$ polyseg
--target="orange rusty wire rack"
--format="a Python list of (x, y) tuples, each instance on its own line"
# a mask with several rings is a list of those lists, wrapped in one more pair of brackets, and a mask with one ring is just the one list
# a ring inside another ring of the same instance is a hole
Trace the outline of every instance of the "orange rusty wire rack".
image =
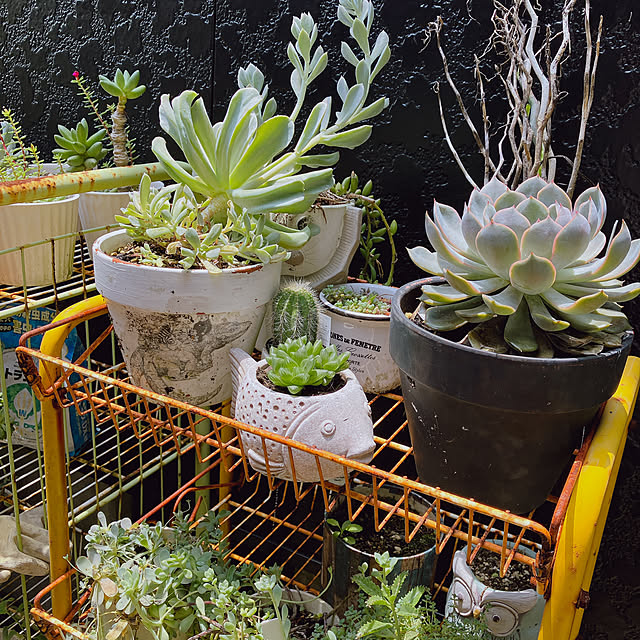
[[(372, 519), (377, 530), (383, 530), (392, 519), (402, 518), (407, 543), (425, 528), (433, 530), (438, 555), (463, 547), (471, 563), (481, 547), (500, 554), (500, 571), (503, 576), (514, 561), (531, 565), (539, 593), (549, 593), (556, 546), (576, 479), (587, 454), (594, 429), (588, 434), (558, 495), (527, 516), (517, 515), (419, 483), (415, 472), (409, 435), (401, 396), (393, 394), (370, 397), (377, 449), (370, 464), (362, 464), (303, 444), (227, 417), (220, 412), (198, 408), (132, 385), (123, 364), (101, 365), (94, 356), (113, 331), (109, 324), (74, 363), (26, 346), (18, 347), (20, 363), (28, 379), (41, 401), (52, 401), (59, 409), (72, 406), (80, 413), (91, 414), (99, 427), (133, 435), (149, 445), (182, 455), (190, 451), (205, 469), (152, 509), (145, 517), (156, 518), (161, 508), (175, 507), (186, 499), (195, 500), (194, 515), (201, 502), (190, 495), (205, 488), (210, 496), (209, 508), (228, 511), (223, 523), (231, 559), (256, 566), (256, 571), (276, 563), (281, 566), (284, 582), (317, 592), (321, 587), (321, 562), (324, 512), (334, 508), (338, 496), (342, 496), (350, 520)], [(247, 432), (259, 437), (266, 455), (268, 443), (285, 444), (295, 481), (285, 481), (275, 477), (268, 465), (265, 476), (252, 468), (241, 437)], [(64, 625), (72, 619), (78, 607), (65, 609), (47, 613), (48, 597), (66, 583), (70, 592), (72, 572), (53, 574), (55, 581), (40, 594), (32, 614), (60, 630), (69, 631)], [(22, 344), (37, 333), (76, 324), (106, 314), (106, 305), (98, 303), (85, 311), (24, 335)], [(303, 454), (314, 458), (321, 481), (303, 484), (296, 481), (296, 458)], [(413, 511), (409, 497), (413, 491), (427, 497), (431, 504), (425, 513)], [(339, 462), (343, 472), (340, 478), (325, 478), (323, 471), (323, 461)], [(198, 486), (198, 481), (206, 475), (220, 480), (215, 486)], [(399, 498), (382, 497), (381, 488), (397, 488)], [(441, 580), (435, 590), (445, 588)]]

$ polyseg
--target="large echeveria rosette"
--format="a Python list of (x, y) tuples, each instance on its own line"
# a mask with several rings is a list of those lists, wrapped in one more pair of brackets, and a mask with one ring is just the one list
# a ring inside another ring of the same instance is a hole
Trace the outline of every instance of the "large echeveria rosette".
[[(632, 240), (624, 221), (614, 228), (608, 244), (602, 229), (606, 215), (606, 201), (598, 186), (588, 189), (572, 203), (561, 187), (534, 176), (512, 191), (495, 177), (480, 190), (474, 190), (461, 217), (452, 207), (434, 203), (433, 218), (426, 216), (427, 236), (435, 252), (419, 246), (408, 251), (413, 262), (428, 273), (445, 277), (447, 284), (423, 286), (423, 320), (430, 329), (445, 331), (456, 329), (467, 323), (483, 323), (490, 321), (502, 331), (505, 343), (522, 354), (551, 355), (550, 344), (569, 353), (596, 353), (606, 346), (616, 346), (630, 326), (619, 304), (640, 295), (640, 282), (626, 285), (619, 279), (637, 264), (640, 258), (640, 240)], [(470, 332), (471, 344), (496, 350), (501, 348), (482, 344), (485, 333), (477, 328)]]

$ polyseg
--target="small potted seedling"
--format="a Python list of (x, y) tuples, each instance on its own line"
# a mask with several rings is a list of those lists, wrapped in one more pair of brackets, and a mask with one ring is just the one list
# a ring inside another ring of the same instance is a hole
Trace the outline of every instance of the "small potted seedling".
[[(428, 589), (432, 586), (437, 557), (433, 530), (424, 525), (407, 544), (405, 537), (405, 522), (403, 517), (391, 517), (382, 529), (376, 530), (375, 517), (371, 506), (365, 506), (355, 522), (350, 522), (345, 498), (340, 496), (331, 512), (326, 513), (323, 537), (323, 583), (327, 585), (327, 600), (334, 605), (336, 613), (342, 615), (348, 607), (358, 605), (358, 590), (353, 581), (358, 574), (362, 562), (371, 567), (376, 567), (375, 553), (387, 552), (394, 562), (392, 577), (405, 573), (405, 590), (418, 586)], [(401, 488), (386, 485), (376, 490), (377, 500), (404, 507), (404, 495)], [(431, 505), (422, 495), (412, 492), (407, 495), (411, 512), (424, 515)], [(372, 486), (357, 486), (354, 491), (372, 498)], [(434, 519), (429, 513), (429, 519)]]
[[(364, 393), (354, 374), (348, 370), (348, 354), (339, 354), (334, 346), (324, 347), (320, 341), (310, 342), (304, 336), (272, 348), (267, 359), (257, 362), (241, 349), (231, 348), (233, 391), (232, 410), (236, 420), (307, 445), (364, 463), (369, 462), (375, 449), (371, 411)], [(253, 468), (262, 473), (269, 473), (280, 478), (311, 482), (321, 480), (314, 455), (267, 440), (265, 450), (261, 436), (248, 432), (241, 432), (243, 444)], [(328, 479), (343, 476), (343, 465), (320, 457), (323, 478)]]
[(335, 345), (339, 352), (349, 352), (351, 356), (351, 367), (366, 393), (383, 393), (400, 385), (400, 373), (389, 352), (390, 302), (396, 289), (384, 285), (372, 284), (349, 283), (341, 285), (330, 285), (321, 291), (320, 298), (324, 315), (330, 319), (331, 344)]

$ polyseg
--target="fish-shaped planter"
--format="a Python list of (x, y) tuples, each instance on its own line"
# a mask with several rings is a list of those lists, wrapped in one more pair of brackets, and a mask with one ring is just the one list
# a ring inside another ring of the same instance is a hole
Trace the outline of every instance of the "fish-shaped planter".
[[(256, 373), (259, 368), (267, 365), (266, 361), (257, 362), (241, 349), (233, 347), (230, 351), (233, 389), (232, 412), (236, 420), (294, 440), (311, 447), (337, 454), (362, 463), (369, 463), (375, 449), (371, 411), (364, 393), (354, 374), (347, 370), (340, 373), (346, 383), (340, 390), (328, 394), (311, 396), (285, 394), (267, 388), (258, 381)], [(297, 481), (312, 482), (320, 480), (315, 456), (267, 439), (263, 448), (262, 437), (246, 432), (241, 432), (242, 443), (252, 467), (261, 473), (266, 474), (265, 447), (270, 474), (288, 480), (293, 479), (292, 459)], [(324, 480), (343, 477), (343, 465), (320, 457), (322, 472)]]

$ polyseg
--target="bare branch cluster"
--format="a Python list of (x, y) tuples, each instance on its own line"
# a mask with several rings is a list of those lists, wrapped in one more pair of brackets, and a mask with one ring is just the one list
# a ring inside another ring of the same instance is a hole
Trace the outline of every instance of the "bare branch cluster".
[[(562, 11), (561, 28), (553, 35), (549, 26), (543, 29), (539, 23), (538, 8), (532, 0), (512, 0), (507, 4), (494, 0), (492, 19), (493, 30), (482, 56), (474, 56), (474, 66), (482, 118), (482, 136), (471, 118), (449, 69), (447, 58), (442, 43), (443, 20), (439, 17), (429, 25), (428, 36), (435, 35), (437, 48), (442, 59), (446, 80), (454, 94), (461, 113), (484, 160), (484, 184), (495, 176), (514, 187), (528, 178), (537, 175), (549, 180), (555, 179), (557, 155), (552, 150), (552, 117), (561, 98), (560, 83), (563, 65), (571, 54), (571, 38), (570, 21), (578, 0), (564, 0)], [(572, 195), (579, 171), (586, 133), (586, 127), (593, 100), (602, 29), (602, 16), (600, 19), (594, 51), (589, 17), (591, 0), (584, 0), (584, 18), (586, 49), (581, 116), (574, 160), (566, 159), (573, 165), (567, 192)], [(481, 68), (481, 59), (496, 55), (494, 80), (498, 80), (505, 90), (508, 106), (505, 121), (492, 133), (487, 108), (485, 81)], [(470, 184), (477, 186), (456, 150), (449, 134), (438, 83), (434, 87), (438, 100), (445, 139), (457, 163)], [(491, 148), (492, 137), (498, 136), (495, 150)], [(497, 162), (491, 157), (497, 153)]]

